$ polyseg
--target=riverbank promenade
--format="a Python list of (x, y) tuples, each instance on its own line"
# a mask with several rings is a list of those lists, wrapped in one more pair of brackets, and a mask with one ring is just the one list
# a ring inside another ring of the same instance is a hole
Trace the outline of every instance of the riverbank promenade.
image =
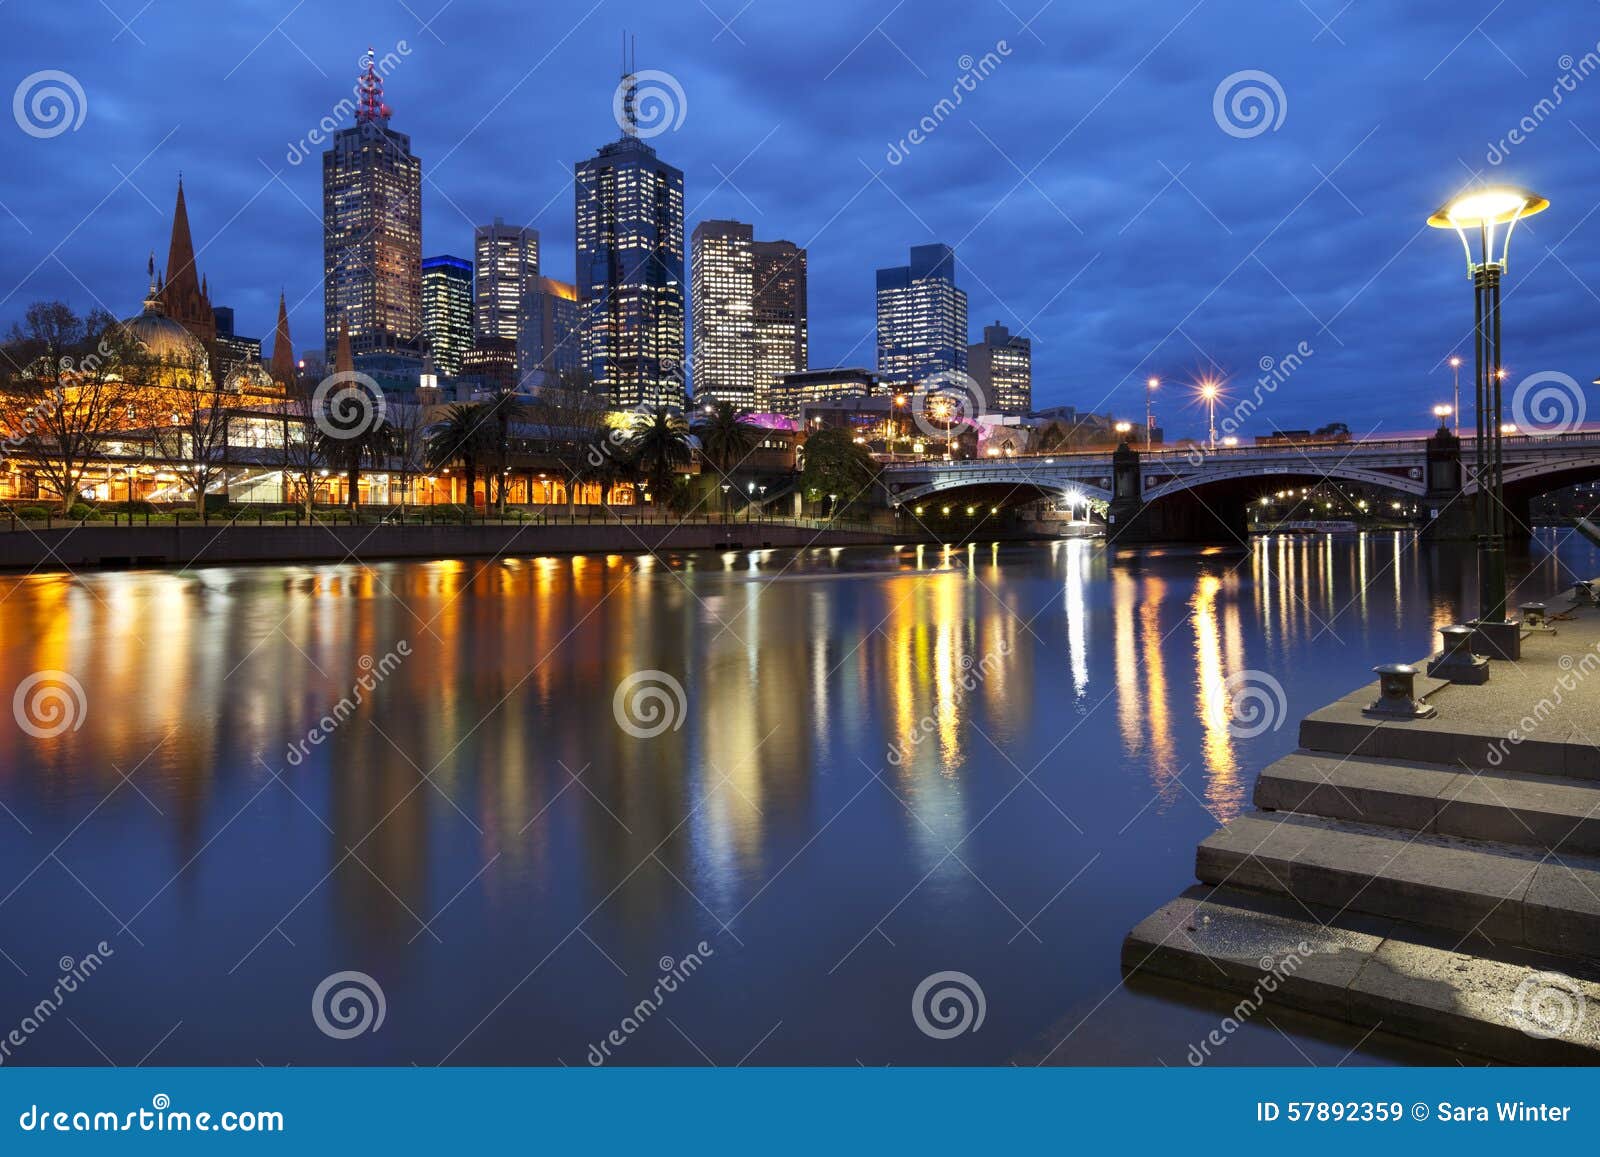
[(1262, 1006), (1287, 1007), (1504, 1063), (1596, 1063), (1600, 1054), (1600, 721), (1600, 608), (1570, 592), (1548, 601), (1549, 627), (1524, 630), (1520, 660), (1490, 662), (1488, 681), (1475, 686), (1418, 676), (1414, 693), (1431, 717), (1377, 718), (1367, 710), (1379, 694), (1372, 683), (1303, 718), (1298, 750), (1265, 769), (1255, 785), (1254, 806), (1198, 845), (1195, 870), (1199, 883), (1137, 925), (1124, 942), (1122, 960), (1128, 978), (1162, 977), (1230, 991), (1242, 998), (1229, 1016), (1235, 1028)]

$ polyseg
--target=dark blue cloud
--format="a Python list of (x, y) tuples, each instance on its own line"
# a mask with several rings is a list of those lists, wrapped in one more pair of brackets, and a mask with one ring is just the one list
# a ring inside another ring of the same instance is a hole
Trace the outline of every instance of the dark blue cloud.
[[(426, 0), (288, 0), (108, 2), (0, 6), (0, 91), (43, 69), (63, 70), (80, 81), (89, 107), (81, 128), (42, 140), (6, 125), (7, 175), (0, 183), (0, 319), (45, 296), (132, 313), (142, 293), (145, 253), (164, 254), (174, 181), (184, 171), (202, 271), (247, 332), (269, 332), (280, 286), (288, 292), (299, 343), (321, 333), (320, 153), (294, 165), (293, 148), (349, 92), (362, 50), (404, 51), (387, 96), (425, 164), (425, 251), (469, 253), (471, 224), (500, 216), (542, 229), (547, 273), (569, 278), (573, 256), (569, 166), (615, 135), (610, 106), (623, 27), (638, 34), (638, 66), (672, 72), (688, 98), (684, 125), (652, 142), (686, 173), (690, 219), (730, 215), (810, 247), (813, 364), (872, 362), (872, 270), (903, 262), (908, 245), (938, 239), (957, 246), (974, 329), (995, 318), (1034, 338), (1037, 400), (1138, 413), (1146, 375), (1180, 381), (1217, 369), (1243, 390), (1261, 363), (1306, 343), (1314, 351), (1255, 424), (1297, 426), (1342, 419), (1358, 429), (1416, 429), (1450, 384), (1442, 359), (1468, 339), (1470, 296), (1455, 238), (1420, 227), (1428, 211), (1476, 176), (1527, 183), (1552, 198), (1553, 210), (1520, 229), (1506, 296), (1507, 359), (1514, 373), (1561, 369), (1586, 383), (1595, 373), (1600, 74), (1573, 81), (1600, 40), (1600, 10), (1590, 5), (1379, 4), (1364, 0), (1132, 0), (1109, 6), (1038, 0), (752, 0), (530, 4)], [(1212, 114), (1217, 84), (1242, 69), (1269, 73), (1285, 95), (1282, 125), (1247, 139), (1224, 132)], [(1200, 411), (1177, 386), (1163, 389), (1157, 413), (1178, 433), (1199, 431)], [(948, 110), (937, 106), (986, 53), (998, 62)], [(938, 122), (925, 140), (888, 157), (925, 116)], [(1525, 117), (1537, 126), (1517, 145), (1507, 138)]]

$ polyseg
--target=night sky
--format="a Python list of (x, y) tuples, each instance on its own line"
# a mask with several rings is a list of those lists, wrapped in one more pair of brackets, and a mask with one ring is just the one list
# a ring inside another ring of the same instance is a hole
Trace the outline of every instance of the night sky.
[[(974, 336), (995, 319), (1033, 338), (1035, 405), (1069, 404), (1141, 418), (1146, 376), (1185, 382), (1214, 371), (1237, 397), (1251, 389), (1262, 363), (1306, 345), (1312, 352), (1244, 432), (1344, 420), (1358, 433), (1425, 429), (1430, 406), (1450, 396), (1449, 352), (1467, 352), (1472, 299), (1457, 238), (1423, 227), (1424, 217), (1459, 188), (1484, 180), (1526, 184), (1552, 200), (1552, 210), (1519, 228), (1506, 287), (1506, 360), (1513, 376), (1560, 370), (1587, 384), (1600, 368), (1594, 337), (1600, 309), (1600, 60), (1600, 4), (1317, 0), (1077, 3), (1066, 0), (709, 0), (495, 3), (479, 0), (11, 0), (0, 7), (0, 80), (8, 93), (38, 70), (64, 70), (82, 86), (82, 125), (40, 138), (7, 121), (0, 193), (0, 322), (8, 326), (37, 298), (137, 313), (150, 249), (164, 261), (175, 182), (183, 171), (197, 247), (216, 304), (235, 306), (241, 333), (269, 336), (280, 286), (287, 292), (297, 351), (321, 336), (320, 146), (297, 165), (287, 155), (351, 88), (365, 47), (402, 55), (385, 95), (424, 163), (424, 254), (471, 254), (471, 227), (497, 216), (541, 230), (546, 275), (573, 279), (571, 164), (618, 135), (611, 109), (624, 27), (637, 35), (637, 67), (670, 72), (684, 91), (682, 124), (650, 142), (686, 174), (688, 221), (731, 216), (810, 249), (811, 365), (873, 364), (873, 269), (905, 262), (907, 246), (937, 240), (956, 246)], [(1270, 125), (1213, 115), (1219, 84), (1245, 69), (1269, 74)], [(1187, 386), (1160, 392), (1156, 417), (1172, 435), (1200, 434), (1204, 419)], [(896, 145), (989, 53), (992, 66), (920, 145)]]

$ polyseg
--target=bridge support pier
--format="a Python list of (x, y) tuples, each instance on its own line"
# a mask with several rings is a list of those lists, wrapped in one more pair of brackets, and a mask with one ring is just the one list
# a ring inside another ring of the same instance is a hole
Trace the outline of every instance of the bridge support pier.
[(1476, 533), (1473, 504), (1462, 495), (1461, 445), (1459, 440), (1446, 426), (1442, 425), (1428, 441), (1426, 464), (1426, 491), (1419, 504), (1425, 520), (1422, 533), (1423, 541), (1472, 541)]
[(1172, 494), (1155, 503), (1144, 501), (1140, 455), (1124, 441), (1113, 454), (1113, 496), (1107, 515), (1107, 541), (1119, 545), (1183, 542), (1216, 542), (1246, 544), (1249, 540), (1247, 511), (1241, 507), (1214, 508), (1188, 492)]

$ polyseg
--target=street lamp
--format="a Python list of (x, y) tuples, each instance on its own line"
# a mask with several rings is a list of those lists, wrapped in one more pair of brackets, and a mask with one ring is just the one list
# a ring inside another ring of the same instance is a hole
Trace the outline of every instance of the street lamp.
[(1433, 407), (1432, 412), (1435, 418), (1440, 421), (1441, 428), (1445, 428), (1447, 424), (1445, 419), (1449, 418), (1454, 411), (1450, 405), (1444, 404), (1438, 404)]
[(1152, 395), (1159, 386), (1159, 379), (1153, 376), (1146, 380), (1146, 448), (1148, 453), (1152, 447), (1152, 428), (1153, 424)]
[(1114, 428), (1119, 437), (1121, 442), (1125, 444), (1127, 440), (1127, 436), (1131, 431), (1131, 423), (1126, 421), (1120, 421), (1115, 424)]
[[(1428, 217), (1430, 227), (1455, 229), (1462, 244), (1474, 289), (1475, 309), (1474, 347), (1476, 420), (1475, 467), (1478, 484), (1476, 506), (1479, 552), (1479, 622), (1505, 623), (1506, 579), (1502, 411), (1500, 285), (1507, 264), (1510, 239), (1517, 221), (1549, 208), (1549, 201), (1527, 190), (1510, 186), (1494, 186), (1461, 194)], [(1476, 258), (1468, 232), (1475, 232), (1478, 241)], [(1496, 226), (1505, 225), (1504, 233), (1497, 239)]]
[(1208, 416), (1209, 446), (1215, 449), (1216, 439), (1215, 412), (1215, 403), (1219, 393), (1219, 387), (1217, 383), (1207, 378), (1200, 384), (1200, 395), (1207, 402)]
[(1454, 399), (1452, 412), (1456, 415), (1455, 432), (1459, 437), (1460, 429), (1460, 400), (1459, 371), (1463, 360), (1458, 356), (1452, 356), (1448, 361), (1453, 371), (1454, 381)]

